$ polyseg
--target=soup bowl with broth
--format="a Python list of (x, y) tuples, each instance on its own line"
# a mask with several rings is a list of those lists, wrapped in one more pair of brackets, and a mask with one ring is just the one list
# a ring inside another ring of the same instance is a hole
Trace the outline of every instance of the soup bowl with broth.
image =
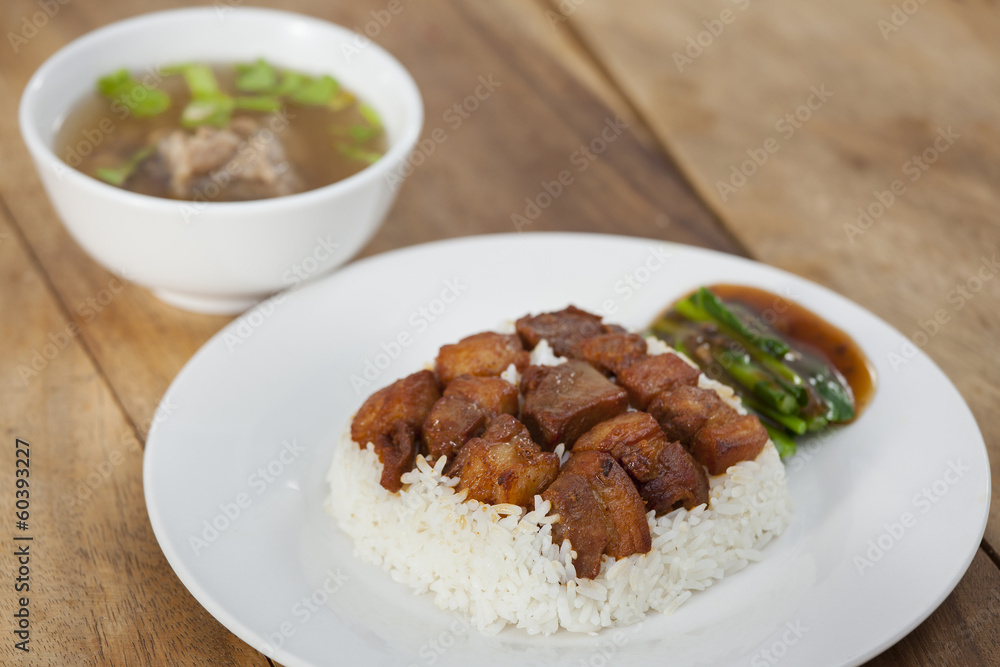
[[(238, 313), (266, 296), (327, 273), (351, 258), (373, 235), (389, 211), (401, 183), (411, 169), (408, 160), (422, 130), (423, 106), (417, 86), (405, 68), (382, 48), (347, 29), (322, 20), (280, 11), (219, 6), (158, 12), (115, 23), (85, 35), (54, 54), (33, 75), (21, 99), (19, 117), (22, 135), (54, 208), (75, 240), (102, 265), (128, 280), (149, 288), (159, 299), (188, 310), (216, 313)], [(186, 180), (163, 170), (182, 146), (227, 135), (247, 139), (234, 154), (252, 156)], [(282, 147), (274, 164), (282, 176), (265, 188), (248, 187), (246, 173), (259, 171), (254, 154), (269, 155), (271, 138)], [(260, 68), (271, 69), (279, 84), (308, 81), (291, 93), (243, 94), (232, 87), (259, 80)], [(229, 117), (207, 118), (218, 109), (203, 102), (214, 95), (227, 101)], [(150, 118), (140, 118), (155, 100), (170, 97), (170, 109)], [(222, 91), (199, 96), (199, 82), (212, 77)], [(327, 84), (340, 92), (328, 106)]]

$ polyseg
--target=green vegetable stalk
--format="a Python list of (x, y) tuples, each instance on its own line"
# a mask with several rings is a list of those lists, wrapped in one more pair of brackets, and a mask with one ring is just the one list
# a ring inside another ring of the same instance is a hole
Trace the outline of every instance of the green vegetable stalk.
[(794, 437), (821, 430), (832, 424), (850, 421), (855, 417), (854, 397), (849, 385), (834, 367), (816, 356), (797, 349), (773, 330), (740, 309), (731, 308), (709, 289), (702, 287), (689, 296), (676, 302), (671, 310), (652, 323), (650, 332), (693, 360), (706, 372), (733, 387), (741, 396), (745, 405), (760, 416), (783, 458), (795, 452)]

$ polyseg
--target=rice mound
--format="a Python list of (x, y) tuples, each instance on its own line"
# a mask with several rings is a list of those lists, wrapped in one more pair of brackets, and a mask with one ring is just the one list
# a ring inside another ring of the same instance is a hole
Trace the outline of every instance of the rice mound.
[[(648, 512), (652, 551), (619, 559), (603, 556), (600, 574), (593, 580), (576, 578), (569, 543), (553, 544), (549, 503), (536, 495), (534, 508), (526, 513), (516, 505), (489, 505), (464, 499), (466, 494), (454, 492), (458, 480), (444, 476), (445, 459), (432, 463), (418, 455), (416, 468), (402, 476), (403, 488), (397, 495), (380, 486), (382, 465), (371, 444), (361, 449), (346, 430), (338, 445), (327, 477), (331, 490), (326, 507), (354, 543), (356, 556), (387, 569), (392, 578), (419, 593), (431, 592), (438, 608), (463, 612), (482, 633), (495, 634), (510, 624), (534, 634), (552, 634), (561, 627), (578, 633), (639, 622), (648, 610), (671, 613), (696, 592), (762, 558), (761, 550), (790, 523), (791, 509), (783, 465), (771, 441), (754, 461), (743, 461), (711, 479), (709, 505), (677, 510), (658, 518)], [(730, 388), (702, 376), (699, 385), (716, 390), (723, 399), (745, 412)], [(649, 353), (672, 352), (671, 348), (652, 338)], [(546, 363), (562, 363), (554, 354)]]

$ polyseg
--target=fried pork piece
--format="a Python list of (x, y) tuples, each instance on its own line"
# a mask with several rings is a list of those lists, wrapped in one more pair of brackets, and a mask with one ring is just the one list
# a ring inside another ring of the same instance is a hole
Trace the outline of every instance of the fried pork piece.
[(658, 516), (683, 506), (688, 509), (708, 502), (708, 479), (702, 466), (678, 443), (668, 441), (654, 418), (647, 413), (635, 411), (626, 413), (597, 425), (578, 439), (573, 449), (574, 454), (585, 451), (603, 451), (614, 457), (633, 480), (648, 510), (654, 510)]
[(525, 316), (516, 321), (516, 331), (527, 349), (534, 349), (542, 339), (546, 339), (556, 355), (568, 358), (577, 342), (600, 334), (623, 331), (620, 327), (602, 324), (601, 317), (571, 305), (562, 311), (541, 314), (534, 316)]
[(449, 459), (469, 440), (481, 434), (486, 427), (487, 417), (477, 405), (463, 398), (446, 394), (435, 403), (423, 424), (423, 438), (428, 458), (433, 465), (442, 455)]
[(632, 406), (639, 410), (645, 410), (649, 404), (659, 393), (680, 385), (696, 385), (701, 371), (687, 363), (678, 356), (670, 353), (666, 353), (647, 357), (633, 363), (618, 374), (618, 383), (626, 389)]
[(690, 450), (695, 459), (705, 466), (712, 475), (722, 474), (731, 466), (741, 461), (754, 459), (761, 452), (769, 437), (766, 430), (755, 415), (739, 415), (735, 414), (722, 417), (714, 417), (696, 434), (691, 443)]
[(519, 338), (515, 335), (507, 335), (491, 332), (485, 332), (466, 337), (457, 343), (442, 346), (436, 359), (435, 370), (442, 387), (446, 387), (456, 378), (461, 375), (484, 376), (499, 376), (512, 362), (520, 372), (529, 364), (529, 355), (524, 349)]
[(656, 421), (647, 413), (635, 411), (624, 413), (598, 424), (579, 438), (574, 445), (573, 452), (592, 451), (600, 451), (608, 453), (616, 459), (636, 482), (643, 482), (653, 480), (658, 472), (657, 463), (660, 451), (665, 443), (664, 435)]
[(613, 457), (603, 452), (579, 452), (571, 455), (562, 469), (568, 474), (577, 474), (587, 479), (594, 490), (598, 502), (608, 523), (610, 540), (605, 552), (616, 559), (636, 553), (647, 553), (651, 547), (651, 539), (644, 504), (629, 476)]
[(635, 553), (647, 553), (651, 547), (651, 539), (643, 502), (629, 476), (616, 462), (612, 456), (604, 452), (586, 451), (573, 454), (563, 467), (556, 480), (542, 495), (552, 503), (552, 509), (561, 516), (553, 526), (553, 541), (558, 544), (568, 537), (577, 555), (574, 562), (578, 577), (593, 579), (599, 573), (601, 557), (605, 553), (615, 558), (625, 557)]
[(448, 476), (460, 478), (456, 490), (468, 489), (468, 498), (491, 504), (515, 504), (527, 508), (532, 506), (534, 496), (540, 493), (552, 483), (559, 471), (559, 457), (552, 453), (543, 452), (531, 438), (525, 426), (512, 416), (504, 414), (491, 421), (481, 437), (472, 439), (462, 446), (446, 470)]
[(564, 540), (569, 539), (575, 553), (574, 564), (577, 576), (581, 578), (593, 579), (599, 574), (602, 556), (611, 540), (607, 523), (599, 506), (593, 489), (587, 480), (579, 474), (561, 473), (541, 496), (551, 503), (551, 513), (559, 513), (559, 520), (552, 525), (553, 544), (561, 545)]
[(653, 416), (669, 439), (689, 443), (696, 434), (716, 412), (729, 410), (735, 416), (735, 411), (723, 402), (713, 390), (700, 388), (696, 386), (681, 385), (657, 395), (648, 406), (649, 413)]
[(545, 449), (550, 451), (560, 442), (571, 448), (578, 437), (597, 424), (624, 412), (628, 403), (626, 392), (613, 384), (601, 373), (585, 362), (576, 360), (571, 360), (557, 366), (529, 366), (522, 375), (521, 388), (525, 398), (522, 414), (522, 420), (534, 439)]
[(400, 476), (412, 469), (419, 446), (422, 426), (440, 395), (434, 374), (426, 370), (412, 374), (378, 391), (368, 398), (356, 414), (351, 426), (351, 438), (363, 448), (371, 441), (383, 465), (381, 485), (389, 491), (398, 491), (401, 487)]
[(748, 415), (741, 416), (736, 410), (722, 401), (714, 391), (695, 387), (680, 386), (661, 393), (650, 403), (649, 410), (668, 436), (681, 442), (701, 464), (705, 466), (712, 475), (721, 474), (738, 461), (756, 458), (768, 440), (767, 432), (756, 416)]
[(633, 363), (645, 357), (647, 349), (646, 341), (640, 335), (628, 333), (609, 333), (595, 336), (581, 341), (576, 344), (571, 352), (573, 358), (585, 360), (599, 370), (607, 375), (616, 375)]
[(470, 375), (461, 375), (450, 382), (444, 392), (444, 397), (453, 396), (462, 398), (474, 404), (490, 419), (503, 414), (509, 414), (516, 417), (519, 410), (518, 390), (516, 386), (498, 377), (478, 377)]
[(705, 468), (687, 452), (679, 442), (668, 442), (664, 440), (665, 444), (659, 452), (657, 476), (652, 480), (637, 484), (638, 492), (645, 502), (647, 510), (653, 510), (658, 517), (681, 507), (689, 509), (709, 502), (709, 483)]

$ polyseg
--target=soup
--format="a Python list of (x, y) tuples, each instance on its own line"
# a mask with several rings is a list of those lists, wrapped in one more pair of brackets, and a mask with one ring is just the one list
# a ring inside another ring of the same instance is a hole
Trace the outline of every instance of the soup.
[(158, 197), (192, 201), (243, 201), (287, 195), (319, 188), (351, 176), (378, 160), (387, 149), (384, 129), (376, 112), (330, 76), (317, 77), (278, 68), (260, 59), (255, 63), (231, 65), (186, 64), (138, 73), (120, 70), (101, 78), (94, 93), (81, 101), (70, 113), (57, 135), (56, 147), (65, 163), (86, 174), (130, 191)]

